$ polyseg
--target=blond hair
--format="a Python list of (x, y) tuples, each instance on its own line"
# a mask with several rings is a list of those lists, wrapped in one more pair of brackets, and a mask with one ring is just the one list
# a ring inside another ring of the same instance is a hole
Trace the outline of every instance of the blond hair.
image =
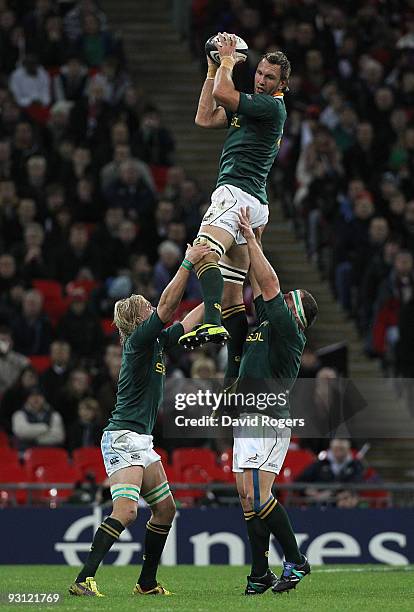
[(113, 322), (118, 329), (122, 342), (124, 342), (133, 332), (140, 323), (144, 320), (143, 315), (145, 310), (149, 303), (142, 295), (134, 294), (127, 298), (119, 300), (115, 303), (114, 310), (114, 317)]

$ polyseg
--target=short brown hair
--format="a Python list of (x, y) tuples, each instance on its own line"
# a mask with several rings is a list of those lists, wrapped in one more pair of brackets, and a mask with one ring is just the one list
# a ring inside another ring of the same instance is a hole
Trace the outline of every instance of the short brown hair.
[(307, 328), (310, 328), (316, 320), (318, 312), (318, 306), (316, 301), (312, 294), (305, 290), (301, 289), (302, 299), (302, 303), (305, 315), (307, 322)]
[(285, 54), (281, 51), (275, 51), (266, 53), (262, 56), (261, 61), (265, 59), (271, 64), (275, 65), (279, 65), (281, 69), (281, 80), (287, 82), (283, 89), (285, 91), (289, 91), (288, 83), (291, 72), (291, 65)]

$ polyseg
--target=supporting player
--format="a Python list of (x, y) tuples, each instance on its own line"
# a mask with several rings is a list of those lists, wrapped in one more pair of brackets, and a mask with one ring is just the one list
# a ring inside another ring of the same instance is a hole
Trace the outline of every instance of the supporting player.
[[(291, 69), (289, 61), (281, 51), (264, 54), (258, 65), (254, 79), (254, 94), (248, 94), (237, 91), (232, 78), (233, 69), (236, 63), (234, 34), (218, 34), (221, 63), (219, 68), (208, 58), (208, 73), (201, 92), (195, 121), (197, 125), (207, 128), (229, 128), (222, 152), (216, 188), (211, 197), (211, 204), (204, 217), (195, 243), (207, 242), (212, 250), (195, 268), (200, 281), (205, 307), (204, 324), (180, 338), (180, 344), (187, 348), (193, 348), (206, 341), (223, 342), (231, 335), (233, 340), (226, 379), (232, 377), (233, 363), (238, 370), (241, 351), (247, 332), (247, 324), (243, 301), (243, 285), (249, 265), (248, 253), (245, 240), (238, 228), (238, 212), (241, 207), (249, 207), (253, 228), (265, 225), (268, 219), (268, 201), (266, 193), (266, 180), (279, 149), (286, 115), (283, 93), (287, 88)], [(226, 322), (227, 331), (222, 324), (221, 315)]]
[(183, 321), (163, 330), (164, 325), (169, 321), (180, 302), (192, 268), (210, 251), (206, 245), (197, 245), (188, 248), (184, 260), (175, 276), (162, 294), (156, 311), (142, 295), (135, 295), (117, 302), (114, 309), (114, 322), (119, 331), (123, 348), (116, 404), (102, 438), (101, 447), (106, 470), (109, 478), (113, 503), (112, 514), (102, 522), (96, 533), (86, 562), (69, 591), (72, 595), (89, 596), (102, 596), (97, 587), (95, 577), (99, 564), (124, 530), (136, 519), (139, 494), (143, 496), (151, 508), (151, 517), (147, 524), (142, 570), (133, 592), (138, 595), (171, 595), (169, 591), (157, 582), (156, 575), (159, 562), (175, 513), (175, 506), (160, 457), (153, 449), (152, 431), (155, 423), (159, 406), (162, 400), (165, 374), (163, 350), (177, 343), (180, 336), (202, 319), (202, 306), (192, 311)]
[[(281, 469), (289, 446), (290, 428), (278, 429), (263, 427), (258, 437), (252, 437), (252, 430), (240, 428), (234, 432), (233, 470), (236, 474), (236, 481), (252, 551), (252, 574), (247, 578), (246, 595), (260, 594), (271, 588), (274, 593), (279, 593), (296, 587), (300, 580), (310, 572), (310, 567), (305, 556), (300, 553), (287, 513), (281, 504), (273, 497), (272, 486), (276, 475)], [(282, 381), (283, 388), (291, 389), (297, 376), (302, 352), (306, 341), (304, 330), (314, 323), (317, 313), (317, 305), (311, 294), (301, 289), (292, 291), (285, 295), (281, 293), (278, 277), (261, 250), (251, 226), (248, 211), (241, 209), (239, 216), (239, 227), (246, 240), (250, 258), (250, 276), (259, 326), (247, 339), (241, 360), (237, 391), (242, 385), (243, 379), (270, 380)], [(278, 580), (268, 566), (269, 536), (262, 526), (263, 522), (282, 547), (285, 558), (282, 576)], [(288, 407), (278, 407), (269, 415), (279, 418), (290, 416)]]

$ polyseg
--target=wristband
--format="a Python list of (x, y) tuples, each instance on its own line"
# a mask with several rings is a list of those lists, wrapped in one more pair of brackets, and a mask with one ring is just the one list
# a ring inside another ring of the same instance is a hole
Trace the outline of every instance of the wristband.
[(206, 79), (214, 79), (218, 68), (219, 67), (214, 64), (210, 64), (209, 63), (208, 68)]
[(236, 62), (234, 58), (230, 56), (225, 56), (221, 58), (221, 61), (220, 66), (223, 67), (233, 70), (234, 66), (235, 66)]
[(192, 271), (193, 265), (189, 260), (186, 259), (185, 258), (181, 264), (181, 268), (182, 267), (188, 271)]

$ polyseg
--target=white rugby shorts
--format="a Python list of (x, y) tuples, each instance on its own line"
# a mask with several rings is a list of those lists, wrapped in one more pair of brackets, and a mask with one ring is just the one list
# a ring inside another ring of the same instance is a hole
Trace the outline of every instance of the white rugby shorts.
[(268, 206), (260, 203), (258, 199), (242, 190), (238, 187), (231, 185), (223, 185), (216, 188), (211, 197), (211, 203), (203, 218), (201, 225), (209, 225), (218, 227), (228, 231), (234, 238), (237, 245), (247, 244), (238, 227), (239, 220), (238, 215), (240, 208), (249, 208), (250, 214), (250, 218), (253, 229), (267, 224), (269, 215)]
[(241, 473), (246, 469), (257, 469), (278, 474), (282, 468), (288, 449), (290, 440), (291, 432), (290, 428), (278, 428), (267, 426), (262, 428), (263, 430), (262, 434), (255, 437), (245, 437), (253, 431), (251, 427), (238, 426), (234, 428), (233, 461), (233, 472), (237, 473)]
[(141, 434), (128, 430), (118, 430), (116, 431), (104, 431), (101, 441), (101, 448), (105, 467), (108, 477), (118, 470), (133, 466), (141, 466), (145, 468), (162, 458), (154, 451), (153, 444), (153, 435)]

